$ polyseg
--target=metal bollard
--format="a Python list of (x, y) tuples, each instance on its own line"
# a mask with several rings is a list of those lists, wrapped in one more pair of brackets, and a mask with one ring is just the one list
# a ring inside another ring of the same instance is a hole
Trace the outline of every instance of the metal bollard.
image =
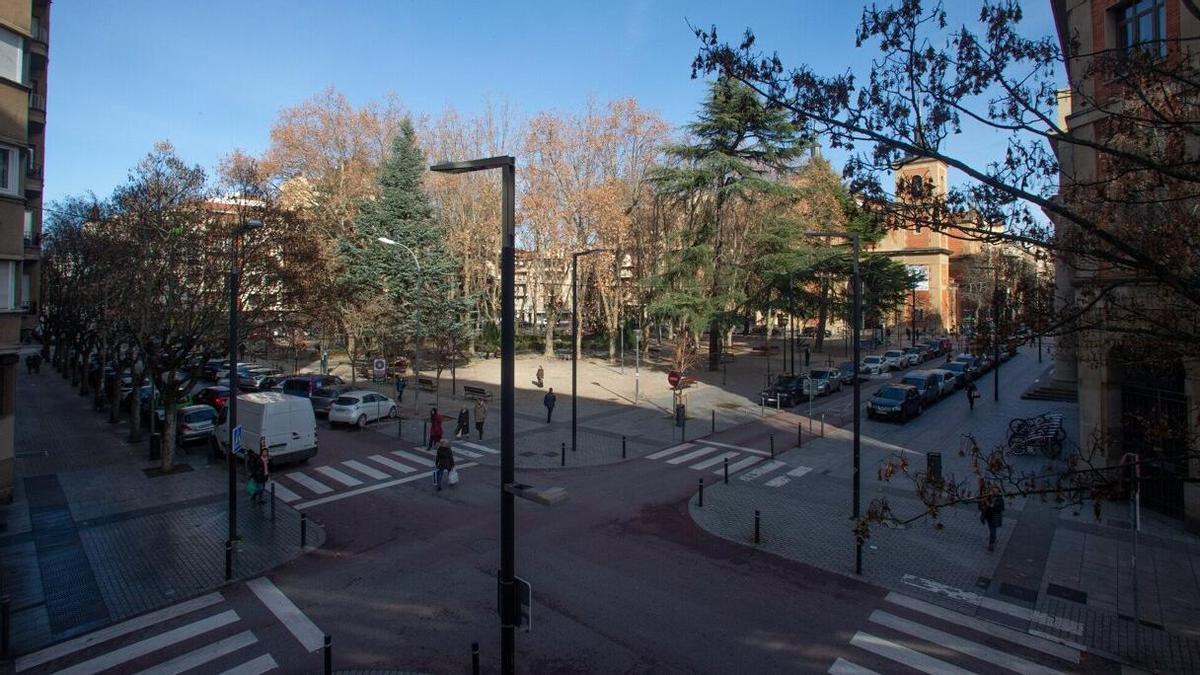
[(797, 446), (802, 448), (802, 441), (803, 437), (802, 428), (802, 422), (797, 422)]
[(0, 658), (9, 658), (11, 655), (10, 649), (11, 645), (11, 605), (9, 595), (4, 595), (0, 600), (0, 628)]
[(775, 456), (775, 450), (774, 437), (772, 433), (769, 438), (770, 438), (770, 455), (773, 460)]
[(724, 483), (728, 485), (729, 475), (729, 467), (728, 456), (724, 460)]
[(713, 411), (710, 411), (711, 415), (711, 433), (715, 433), (715, 410), (711, 410)]
[(823, 439), (825, 436), (825, 413), (821, 413), (821, 423), (820, 434)]
[(270, 521), (273, 522), (275, 521), (276, 509), (276, 485), (273, 480), (270, 484), (271, 498), (271, 504)]
[(686, 414), (682, 421), (681, 430), (681, 439), (680, 437), (681, 442), (686, 441)]
[(402, 415), (397, 415), (398, 431), (398, 436), (397, 434), (398, 439), (402, 439), (402, 427), (403, 419)]
[(699, 478), (699, 486), (698, 507), (703, 509), (704, 487), (704, 482), (703, 478)]
[(428, 420), (423, 420), (422, 445), (428, 446)]
[(307, 516), (305, 513), (301, 513), (300, 530), (300, 544), (302, 549), (307, 547)]
[(754, 524), (754, 543), (759, 545), (760, 541), (760, 511), (755, 509)]
[(813, 418), (809, 417), (809, 429), (810, 435), (813, 435)]
[(324, 645), (323, 649), (324, 655), (324, 671), (325, 675), (332, 675), (332, 640), (330, 635), (326, 634), (324, 637)]
[(225, 546), (225, 580), (228, 581), (232, 579), (233, 565), (233, 546), (232, 541), (226, 539)]
[(565, 443), (564, 441), (561, 445), (561, 466), (565, 466)]
[(622, 445), (622, 459), (625, 459), (627, 455), (626, 454), (626, 437), (623, 435), (621, 439)]
[(472, 642), (472, 675), (479, 675), (480, 671), (480, 659), (479, 646), (478, 642)]

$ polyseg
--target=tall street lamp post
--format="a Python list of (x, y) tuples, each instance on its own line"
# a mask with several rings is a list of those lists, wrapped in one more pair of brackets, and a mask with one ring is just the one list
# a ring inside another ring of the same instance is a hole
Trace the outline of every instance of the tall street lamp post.
[(571, 446), (572, 452), (577, 451), (577, 362), (579, 349), (578, 316), (578, 301), (577, 270), (579, 257), (605, 251), (608, 249), (589, 249), (572, 254), (571, 288), (572, 292), (572, 355), (571, 400), (572, 409), (571, 428)]
[(501, 441), (500, 445), (501, 483), (500, 501), (501, 511), (499, 594), (501, 629), (501, 674), (508, 675), (515, 673), (515, 629), (519, 621), (515, 581), (515, 506), (514, 499), (515, 465), (515, 444), (514, 427), (515, 391), (515, 158), (510, 155), (458, 162), (447, 162), (431, 166), (431, 171), (456, 174), (497, 168), (502, 170), (502, 208), (501, 267), (502, 289), (501, 348), (502, 357), (501, 378)]
[[(423, 280), (423, 272), (418, 258), (413, 250), (408, 246), (389, 238), (380, 236), (377, 241), (385, 245), (404, 249), (412, 256), (418, 275), (418, 286)], [(422, 333), (420, 319), (416, 323), (416, 333), (415, 337), (413, 371), (415, 379), (419, 377), (420, 354)], [(415, 383), (413, 398), (415, 413), (420, 415), (419, 402), (419, 396), (420, 388), (419, 383)]]
[[(852, 329), (854, 362), (853, 401), (853, 504), (852, 517), (857, 520), (860, 516), (860, 463), (861, 441), (861, 388), (860, 384), (861, 358), (860, 330), (862, 309), (861, 305), (860, 248), (860, 238), (858, 233), (846, 231), (807, 231), (806, 236), (827, 238), (838, 237), (850, 239), (852, 243), (853, 260), (852, 265), (853, 302), (852, 317)], [(855, 574), (862, 574), (862, 544), (856, 537)]]
[[(238, 291), (240, 271), (238, 257), (240, 239), (245, 233), (263, 227), (263, 222), (252, 219), (244, 222), (233, 230), (230, 240), (229, 303), (229, 332), (228, 336), (229, 356), (228, 383), (230, 393), (227, 405), (227, 420), (229, 432), (229, 442), (227, 456), (228, 484), (228, 542), (237, 540), (237, 493), (236, 484), (237, 480), (236, 459), (234, 441), (237, 424), (238, 389), (237, 369), (238, 357)], [(151, 420), (155, 411), (151, 410)]]

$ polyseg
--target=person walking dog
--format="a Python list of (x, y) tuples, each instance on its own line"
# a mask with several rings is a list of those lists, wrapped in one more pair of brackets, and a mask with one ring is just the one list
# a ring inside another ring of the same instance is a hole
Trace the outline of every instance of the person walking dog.
[(994, 551), (996, 540), (997, 529), (1002, 526), (1004, 507), (1004, 499), (998, 487), (993, 485), (988, 490), (988, 494), (980, 499), (980, 521), (988, 526), (989, 532), (988, 551)]
[(547, 410), (547, 423), (551, 422), (552, 413), (556, 402), (556, 396), (552, 387), (550, 388), (545, 396), (544, 395), (543, 403)]
[(448, 440), (441, 440), (438, 445), (435, 458), (435, 486), (438, 491), (442, 490), (443, 481), (443, 477), (448, 475), (454, 468), (454, 458), (452, 453), (450, 444)]
[(536, 376), (535, 383), (538, 388), (542, 388), (544, 384), (544, 369), (540, 364), (536, 372)]
[(475, 404), (474, 411), (475, 425), (478, 435), (479, 440), (483, 440), (483, 431), (484, 425), (487, 415), (487, 406), (483, 399), (478, 399)]

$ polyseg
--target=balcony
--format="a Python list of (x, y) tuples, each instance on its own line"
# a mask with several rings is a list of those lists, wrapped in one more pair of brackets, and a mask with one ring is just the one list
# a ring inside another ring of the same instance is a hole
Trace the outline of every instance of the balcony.
[(25, 195), (28, 200), (40, 199), (43, 189), (43, 183), (42, 170), (41, 166), (30, 166), (26, 168), (25, 187)]
[(42, 239), (40, 235), (34, 234), (35, 235), (26, 234), (23, 239), (23, 246), (27, 255), (32, 254), (36, 257), (40, 256), (40, 252), (42, 247)]
[(35, 135), (40, 133), (44, 130), (46, 117), (46, 95), (30, 92), (29, 97), (28, 126), (31, 135)]
[(29, 50), (32, 55), (46, 59), (48, 58), (48, 45), (49, 41), (48, 28), (42, 24), (39, 17), (32, 17), (30, 32), (32, 38), (29, 42)]

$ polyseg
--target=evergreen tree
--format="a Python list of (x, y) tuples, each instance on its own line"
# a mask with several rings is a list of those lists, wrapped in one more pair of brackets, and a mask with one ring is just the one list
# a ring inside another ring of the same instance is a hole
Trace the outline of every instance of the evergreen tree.
[(759, 197), (769, 195), (785, 196), (793, 191), (776, 180), (790, 171), (800, 155), (808, 146), (800, 131), (781, 110), (767, 107), (753, 90), (735, 81), (721, 78), (712, 84), (698, 119), (687, 127), (693, 142), (668, 146), (664, 152), (677, 163), (659, 170), (651, 176), (659, 194), (688, 214), (678, 249), (667, 257), (666, 268), (656, 281), (651, 311), (683, 322), (687, 330), (699, 330), (706, 325), (709, 332), (709, 370), (720, 369), (721, 331), (734, 320), (734, 310), (744, 303), (745, 261), (732, 259), (731, 245), (746, 234), (733, 226), (734, 207), (752, 203)]

